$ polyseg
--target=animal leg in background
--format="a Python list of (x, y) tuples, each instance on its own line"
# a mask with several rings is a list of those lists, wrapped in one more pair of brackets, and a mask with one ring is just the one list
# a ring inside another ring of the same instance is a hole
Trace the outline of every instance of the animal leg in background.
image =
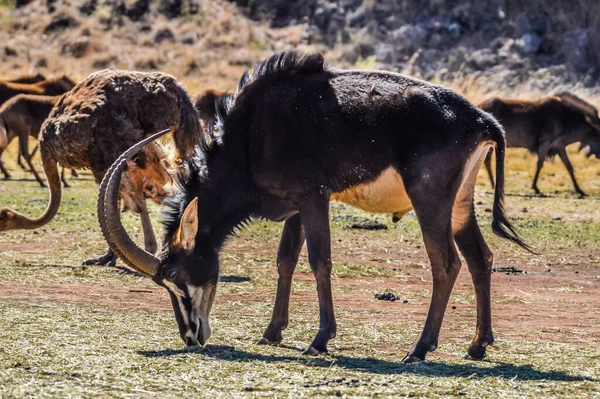
[(572, 164), (571, 164), (566, 152), (566, 150), (563, 146), (558, 152), (558, 154), (563, 163), (567, 169), (572, 180), (575, 189), (577, 193), (579, 193), (581, 197), (583, 197), (587, 195), (587, 194), (582, 191), (578, 185), (574, 174), (574, 170)]
[(32, 161), (31, 157), (28, 150), (28, 140), (29, 134), (24, 137), (19, 136), (20, 155), (22, 154), (30, 168), (36, 179), (41, 186), (42, 187), (46, 187), (44, 180), (40, 176), (34, 167)]
[[(18, 162), (22, 169), (26, 172), (30, 172), (30, 170), (25, 167), (26, 166), (21, 163), (21, 153), (19, 150), (18, 158)], [(61, 182), (62, 180), (65, 187), (70, 187), (66, 181), (66, 179), (64, 173), (64, 169), (63, 167), (63, 172), (61, 172)], [(78, 178), (79, 176), (76, 170), (77, 169), (71, 169), (71, 177), (74, 178)], [(32, 159), (39, 148), (39, 142), (34, 148), (30, 155)]]
[(282, 340), (282, 331), (288, 326), (289, 316), (289, 303), (293, 273), (297, 264), (299, 255), (305, 240), (305, 237), (300, 215), (295, 215), (285, 221), (277, 255), (277, 260), (278, 278), (276, 299), (271, 320), (258, 344), (269, 344), (280, 343)]
[(318, 332), (312, 343), (303, 353), (315, 355), (327, 352), (327, 342), (336, 335), (336, 326), (331, 287), (331, 271), (332, 267), (329, 218), (329, 192), (324, 195), (315, 195), (299, 204), (300, 215), (305, 232), (308, 252), (309, 263), (316, 279), (318, 295), (320, 324)]
[(4, 176), (4, 180), (5, 178), (7, 180), (11, 178), (11, 176), (7, 169), (5, 167), (1, 158), (2, 158), (2, 154), (4, 150), (1, 147), (0, 150), (0, 170)]
[(61, 174), (61, 180), (63, 184), (64, 187), (69, 188), (70, 186), (67, 181), (65, 175), (65, 169), (66, 168), (62, 167)]
[[(19, 147), (17, 162), (18, 162), (18, 164), (24, 172), (31, 172), (31, 170), (24, 165), (22, 161), (21, 151)], [(35, 145), (34, 149), (30, 155), (30, 156), (32, 159), (34, 155), (39, 147), (39, 145)]]
[(539, 176), (541, 170), (550, 149), (550, 144), (543, 144), (538, 150), (537, 154), (538, 156), (535, 175), (533, 180), (532, 187), (536, 194), (541, 195), (541, 193), (538, 188), (537, 183)]
[(4, 179), (9, 179), (12, 177), (6, 168), (5, 168), (1, 158), (3, 151), (7, 148), (10, 141), (8, 136), (8, 132), (3, 121), (0, 121), (0, 170), (4, 175)]

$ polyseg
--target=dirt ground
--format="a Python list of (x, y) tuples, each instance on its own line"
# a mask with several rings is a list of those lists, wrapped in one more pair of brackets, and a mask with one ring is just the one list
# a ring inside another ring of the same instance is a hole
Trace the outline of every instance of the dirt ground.
[[(445, 317), (438, 350), (428, 356), (428, 369), (406, 369), (399, 361), (416, 341), (426, 316), (431, 290), (431, 271), (413, 213), (394, 225), (388, 215), (372, 215), (338, 204), (331, 204), (334, 266), (334, 299), (338, 322), (338, 336), (330, 344), (331, 354), (310, 360), (298, 354), (319, 327), (316, 290), (304, 250), (295, 276), (290, 313), (290, 327), (284, 333), (284, 345), (276, 349), (254, 345), (268, 322), (274, 298), (276, 280), (275, 255), (281, 225), (258, 220), (231, 239), (222, 254), (222, 277), (212, 317), (214, 333), (210, 343), (232, 345), (236, 349), (208, 354), (183, 351), (166, 291), (125, 268), (81, 267), (81, 260), (105, 250), (94, 213), (96, 188), (87, 172), (64, 192), (63, 207), (53, 222), (39, 231), (13, 231), (0, 234), (0, 327), (6, 334), (0, 341), (4, 360), (0, 364), (0, 397), (49, 395), (62, 396), (80, 392), (90, 396), (145, 396), (144, 392), (174, 395), (258, 396), (321, 395), (362, 396), (398, 394), (418, 397), (479, 396), (486, 392), (508, 397), (598, 395), (600, 372), (600, 185), (597, 160), (588, 159), (570, 149), (582, 187), (591, 195), (581, 200), (571, 191), (568, 177), (560, 164), (548, 164), (539, 183), (548, 196), (534, 197), (528, 188), (534, 161), (527, 153), (509, 150), (507, 210), (521, 234), (541, 255), (531, 255), (491, 234), (489, 211), (493, 197), (485, 175), (481, 174), (476, 194), (476, 206), (482, 230), (495, 257), (492, 286), (494, 334), (497, 340), (484, 363), (462, 360), (475, 328), (475, 302), (470, 276), (464, 262)], [(0, 203), (35, 215), (45, 208), (46, 191), (9, 161), (17, 179), (0, 182)], [(207, 392), (192, 384), (183, 391), (158, 383), (160, 367), (169, 367), (172, 379), (192, 378), (181, 362), (192, 357), (206, 375)], [(356, 221), (383, 223), (387, 230), (367, 231), (350, 228)], [(134, 236), (141, 237), (139, 222), (129, 214), (124, 221)], [(376, 292), (393, 291), (401, 300), (393, 302), (375, 299)], [(86, 387), (85, 379), (101, 374), (112, 377)], [(326, 366), (343, 377), (322, 377)], [(284, 380), (272, 380), (264, 375), (284, 372)], [(136, 383), (140, 370), (145, 372), (144, 383)], [(120, 367), (130, 367), (139, 371), (114, 372)], [(154, 222), (158, 222), (158, 208), (153, 208)]]

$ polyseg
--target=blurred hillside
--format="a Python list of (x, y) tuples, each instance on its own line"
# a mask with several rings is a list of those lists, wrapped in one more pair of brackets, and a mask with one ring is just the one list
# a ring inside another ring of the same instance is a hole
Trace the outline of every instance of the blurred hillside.
[(51, 73), (68, 72), (78, 79), (97, 69), (111, 66), (130, 69), (167, 71), (186, 82), (193, 92), (203, 88), (232, 89), (241, 72), (272, 52), (295, 48), (327, 52), (327, 60), (341, 67), (378, 68), (398, 71), (454, 87), (476, 101), (491, 93), (532, 98), (565, 89), (574, 90), (589, 98), (600, 101), (600, 2), (593, 0), (541, 0), (526, 2), (511, 0), (454, 1), (450, 0), (160, 0), (10, 0), (1, 10), (0, 26), (2, 74), (8, 76), (39, 70)]

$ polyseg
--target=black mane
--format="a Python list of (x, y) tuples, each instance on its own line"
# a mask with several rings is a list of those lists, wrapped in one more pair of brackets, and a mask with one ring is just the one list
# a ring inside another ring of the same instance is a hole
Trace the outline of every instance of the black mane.
[[(215, 126), (210, 128), (209, 135), (218, 147), (223, 133), (223, 122), (234, 105), (237, 97), (247, 86), (261, 78), (283, 73), (293, 74), (304, 73), (316, 73), (324, 71), (325, 67), (323, 56), (319, 53), (307, 54), (293, 51), (276, 54), (255, 66), (251, 72), (247, 71), (242, 75), (235, 93), (222, 95), (217, 101), (216, 108), (216, 121)], [(196, 146), (194, 155), (186, 159), (175, 180), (176, 188), (176, 194), (168, 198), (163, 202), (162, 221), (166, 239), (170, 240), (177, 231), (181, 217), (186, 207), (194, 198), (196, 194), (193, 187), (199, 187), (206, 174), (206, 159), (212, 152), (214, 145), (202, 143)], [(236, 225), (239, 227), (247, 221), (246, 219)]]
[(239, 82), (235, 93), (223, 95), (217, 102), (217, 113), (218, 125), (222, 125), (222, 122), (225, 118), (234, 104), (236, 98), (245, 87), (257, 80), (264, 77), (282, 73), (316, 73), (324, 71), (326, 67), (322, 53), (305, 54), (297, 51), (288, 51), (273, 55), (253, 68), (252, 72), (246, 69)]
[(200, 184), (205, 174), (205, 155), (200, 147), (196, 146), (194, 155), (186, 158), (175, 179), (175, 195), (166, 198), (163, 202), (164, 207), (161, 212), (161, 220), (166, 238), (169, 240), (174, 236), (179, 226), (180, 220), (186, 207), (195, 198), (194, 191), (189, 189)]

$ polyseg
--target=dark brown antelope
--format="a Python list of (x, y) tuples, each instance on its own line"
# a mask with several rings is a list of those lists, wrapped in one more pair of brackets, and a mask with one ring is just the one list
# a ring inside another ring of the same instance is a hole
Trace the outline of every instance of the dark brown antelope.
[[(50, 191), (50, 200), (46, 210), (40, 217), (33, 218), (8, 208), (0, 208), (0, 231), (16, 229), (36, 229), (50, 222), (58, 211), (60, 205), (62, 189), (57, 165), (79, 169), (90, 168), (98, 184), (110, 166), (122, 152), (146, 136), (160, 129), (172, 129), (179, 157), (194, 151), (194, 143), (201, 141), (202, 131), (197, 113), (186, 91), (172, 76), (161, 73), (145, 73), (114, 70), (102, 70), (91, 75), (68, 93), (61, 97), (44, 123), (40, 135), (40, 149), (43, 165)], [(146, 198), (159, 204), (169, 193), (173, 170), (177, 160), (168, 156), (158, 143), (153, 143), (130, 163), (120, 195), (124, 210), (130, 210), (140, 215), (144, 233), (145, 248), (150, 252), (155, 253), (157, 246), (146, 205)], [(87, 264), (115, 264), (116, 256), (110, 250), (102, 256), (86, 260)]]
[(9, 99), (19, 94), (27, 94), (53, 96), (63, 94), (72, 89), (75, 85), (75, 83), (65, 76), (58, 78), (50, 79), (35, 83), (28, 84), (0, 81), (0, 106)]
[[(536, 101), (512, 100), (497, 98), (488, 99), (479, 105), (480, 108), (494, 115), (502, 124), (506, 132), (506, 141), (507, 147), (519, 147), (526, 148), (531, 152), (537, 154), (538, 159), (532, 187), (536, 194), (541, 194), (537, 184), (541, 169), (546, 159), (558, 155), (569, 173), (575, 190), (581, 197), (586, 195), (577, 183), (572, 165), (566, 153), (566, 146), (576, 142), (581, 142), (580, 149), (589, 145), (588, 156), (594, 155), (600, 158), (600, 122), (597, 109), (589, 103), (570, 93), (564, 92), (559, 94)], [(493, 188), (494, 186), (490, 153), (484, 162)]]
[(479, 360), (493, 341), (490, 302), (491, 255), (477, 224), (473, 201), (476, 176), (490, 147), (497, 149), (497, 183), (494, 196), (492, 230), (497, 234), (527, 248), (510, 225), (503, 208), (505, 134), (496, 120), (450, 89), (390, 72), (338, 70), (325, 66), (322, 55), (290, 52), (273, 56), (242, 77), (236, 94), (220, 99), (212, 144), (204, 143), (186, 164), (187, 171), (179, 176), (179, 192), (168, 200), (164, 220), (166, 233), (162, 251), (158, 257), (136, 246), (121, 224), (117, 202), (120, 177), (129, 158), (159, 134), (133, 146), (114, 163), (102, 182), (99, 200), (100, 225), (110, 246), (128, 265), (145, 274), (169, 291), (182, 339), (187, 345), (204, 344), (210, 336), (209, 315), (216, 291), (221, 247), (235, 229), (254, 216), (285, 222), (277, 257), (279, 276), (274, 314), (259, 344), (279, 343), (288, 322), (288, 307), (292, 276), (301, 249), (306, 239), (309, 262), (317, 281), (320, 321), (318, 333), (304, 354), (326, 353), (328, 341), (337, 334), (331, 287), (331, 261), (329, 202), (335, 192), (347, 203), (372, 211), (394, 213), (414, 209), (420, 224), (433, 275), (432, 298), (422, 337), (404, 359), (405, 363), (424, 360), (427, 353), (436, 349), (442, 321), (460, 266), (455, 241), (466, 260), (475, 286), (477, 305), (476, 333), (467, 353)]
[[(0, 108), (0, 171), (4, 174), (6, 179), (10, 179), (10, 175), (4, 166), (2, 160), (2, 154), (7, 145), (17, 137), (19, 142), (18, 163), (24, 171), (31, 171), (38, 182), (43, 187), (45, 187), (45, 183), (36, 170), (32, 162), (32, 158), (35, 152), (38, 147), (36, 146), (33, 152), (29, 153), (28, 141), (30, 136), (37, 139), (43, 123), (56, 103), (58, 102), (60, 96), (43, 96), (24, 94), (20, 94), (6, 101)], [(61, 179), (66, 188), (69, 186), (65, 177), (63, 168), (61, 175)], [(28, 170), (21, 162), (22, 155), (29, 167)], [(2, 137), (6, 138), (4, 147), (2, 144)], [(75, 169), (71, 170), (72, 175), (76, 175)]]
[(35, 74), (28, 74), (19, 76), (13, 79), (8, 80), (8, 82), (14, 83), (31, 84), (41, 82), (45, 80), (46, 80), (46, 78), (43, 74), (39, 73)]

